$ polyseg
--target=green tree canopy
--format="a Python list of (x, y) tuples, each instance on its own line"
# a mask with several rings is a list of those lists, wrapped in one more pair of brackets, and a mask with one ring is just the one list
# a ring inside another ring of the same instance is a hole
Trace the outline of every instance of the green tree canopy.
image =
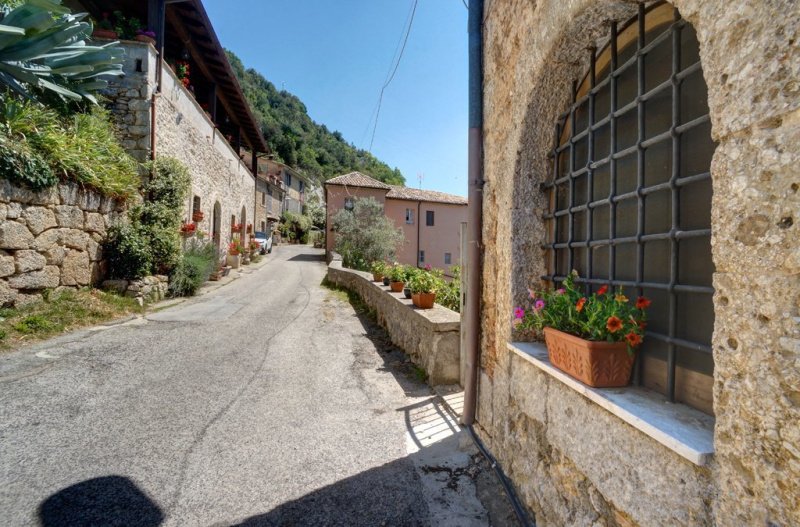
[(347, 267), (366, 271), (372, 262), (393, 260), (398, 246), (403, 242), (404, 238), (402, 231), (396, 228), (391, 220), (386, 216), (382, 205), (372, 197), (366, 198), (355, 198), (353, 210), (340, 209), (333, 218), (333, 222), (335, 234), (335, 251), (342, 255), (343, 264)]

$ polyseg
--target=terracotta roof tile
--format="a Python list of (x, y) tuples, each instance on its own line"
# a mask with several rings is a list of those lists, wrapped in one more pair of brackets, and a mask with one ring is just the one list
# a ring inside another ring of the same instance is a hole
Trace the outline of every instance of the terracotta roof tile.
[(390, 186), (366, 175), (359, 172), (351, 172), (351, 173), (343, 175), (330, 179), (325, 182), (326, 185), (337, 185), (374, 188), (390, 190)]
[(431, 190), (424, 190), (392, 185), (390, 191), (386, 197), (389, 198), (416, 201), (420, 201), (435, 202), (449, 204), (465, 205), (468, 203), (466, 198), (459, 196)]

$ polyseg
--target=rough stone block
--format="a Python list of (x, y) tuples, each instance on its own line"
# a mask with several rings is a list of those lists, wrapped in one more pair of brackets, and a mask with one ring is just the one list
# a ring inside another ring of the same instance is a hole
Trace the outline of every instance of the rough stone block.
[(15, 273), (15, 261), (14, 256), (10, 255), (4, 251), (0, 251), (0, 277), (4, 277), (12, 275)]
[(28, 249), (33, 242), (34, 238), (26, 226), (15, 221), (5, 221), (0, 226), (0, 249)]
[(11, 277), (8, 282), (11, 287), (17, 289), (37, 289), (54, 288), (59, 285), (60, 273), (59, 268), (55, 266), (46, 266), (43, 270), (35, 271)]
[(7, 212), (8, 206), (4, 203), (0, 203), (0, 220), (5, 220), (7, 217)]
[(89, 256), (85, 251), (70, 251), (65, 257), (61, 267), (61, 285), (70, 286), (84, 286), (91, 283), (92, 273)]
[(46, 260), (47, 265), (55, 265), (60, 266), (62, 263), (66, 255), (66, 249), (60, 246), (54, 245), (47, 250), (42, 252)]
[(30, 231), (35, 235), (37, 235), (46, 230), (57, 226), (56, 218), (52, 210), (38, 206), (31, 206), (22, 210), (22, 219), (24, 219)]
[(96, 232), (101, 234), (105, 234), (106, 230), (105, 219), (101, 214), (94, 212), (86, 212), (85, 217), (85, 229), (90, 232)]
[(8, 282), (4, 280), (0, 280), (0, 307), (6, 307), (14, 305), (14, 304), (18, 295), (18, 291), (14, 289), (9, 286)]
[(7, 204), (6, 215), (6, 219), (17, 219), (21, 216), (22, 208), (19, 203), (11, 202)]
[(55, 207), (55, 215), (58, 226), (66, 228), (80, 229), (84, 229), (84, 213), (78, 206), (72, 205), (60, 205)]
[(61, 230), (59, 240), (65, 246), (74, 249), (82, 251), (86, 250), (89, 238), (89, 235), (85, 232), (75, 229), (58, 229)]
[(22, 273), (40, 270), (44, 268), (47, 262), (45, 257), (37, 252), (32, 250), (20, 250), (15, 253), (15, 264), (17, 273)]
[(102, 282), (102, 289), (107, 290), (114, 291), (120, 294), (124, 294), (127, 289), (129, 281), (125, 280), (106, 280)]
[(94, 262), (102, 260), (103, 253), (102, 250), (102, 245), (90, 238), (87, 243), (87, 253), (89, 256), (90, 261)]

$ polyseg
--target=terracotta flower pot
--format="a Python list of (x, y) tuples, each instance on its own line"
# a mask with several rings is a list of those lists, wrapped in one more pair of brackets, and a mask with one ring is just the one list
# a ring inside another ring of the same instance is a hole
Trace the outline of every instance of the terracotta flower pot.
[(429, 309), (433, 308), (435, 302), (436, 294), (434, 293), (417, 293), (412, 295), (412, 300), (415, 306), (421, 309)]
[(92, 33), (92, 37), (104, 39), (115, 40), (118, 38), (118, 34), (114, 30), (110, 30), (95, 28)]
[(377, 273), (373, 273), (373, 281), (376, 282), (382, 282), (383, 280), (383, 275)]
[(226, 258), (226, 262), (228, 266), (237, 269), (240, 267), (241, 263), (241, 255), (237, 254), (236, 255), (228, 254)]
[(156, 40), (153, 38), (149, 36), (143, 34), (139, 34), (135, 36), (135, 40), (142, 42), (147, 43), (154, 45), (156, 44)]
[(634, 360), (634, 354), (628, 352), (627, 343), (623, 342), (612, 342), (590, 341), (581, 338), (546, 326), (544, 332), (549, 358), (553, 365), (573, 377), (590, 386), (598, 388), (611, 387), (623, 387), (628, 385)]
[(404, 282), (400, 281), (391, 281), (390, 283), (391, 291), (394, 292), (398, 293), (403, 291), (405, 284)]

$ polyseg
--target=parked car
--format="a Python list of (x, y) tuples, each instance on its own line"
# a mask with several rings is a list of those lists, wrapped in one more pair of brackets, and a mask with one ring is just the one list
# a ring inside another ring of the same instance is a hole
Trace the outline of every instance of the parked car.
[(264, 254), (271, 253), (273, 244), (272, 233), (267, 233), (260, 231), (256, 231), (254, 234), (254, 240), (259, 244), (260, 248), (260, 254)]

